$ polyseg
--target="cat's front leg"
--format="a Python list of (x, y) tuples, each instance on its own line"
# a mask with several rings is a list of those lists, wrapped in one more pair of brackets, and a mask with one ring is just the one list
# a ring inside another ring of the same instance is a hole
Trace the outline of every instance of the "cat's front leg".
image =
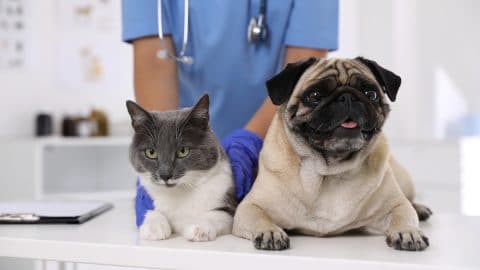
[(189, 220), (187, 224), (185, 224), (183, 231), (183, 235), (187, 240), (192, 241), (210, 241), (215, 240), (217, 236), (219, 236), (232, 233), (231, 232), (233, 221), (233, 217), (228, 213), (224, 211), (216, 210), (211, 211), (207, 212), (203, 215)]
[(172, 233), (172, 229), (167, 218), (159, 211), (154, 210), (146, 212), (145, 218), (143, 223), (140, 227), (140, 235), (142, 239), (149, 240), (160, 240), (167, 239)]

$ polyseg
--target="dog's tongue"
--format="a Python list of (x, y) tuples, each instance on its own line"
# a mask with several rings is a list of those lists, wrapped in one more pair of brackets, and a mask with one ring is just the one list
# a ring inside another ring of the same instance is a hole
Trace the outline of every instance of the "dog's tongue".
[(354, 121), (348, 120), (344, 122), (341, 125), (343, 128), (352, 129), (356, 128), (358, 126), (356, 122)]

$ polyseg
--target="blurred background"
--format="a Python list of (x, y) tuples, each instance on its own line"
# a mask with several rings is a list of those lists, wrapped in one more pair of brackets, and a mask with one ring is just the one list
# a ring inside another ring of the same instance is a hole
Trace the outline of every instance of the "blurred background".
[[(2, 173), (0, 199), (39, 198), (50, 196), (77, 196), (98, 197), (133, 196), (135, 178), (127, 159), (130, 130), (130, 120), (125, 108), (125, 99), (133, 99), (132, 48), (121, 41), (121, 5), (119, 0), (0, 0), (0, 169)], [(329, 55), (333, 57), (354, 57), (359, 55), (374, 59), (401, 76), (403, 83), (385, 129), (395, 154), (414, 176), (420, 200), (430, 206), (435, 213), (450, 212), (480, 216), (480, 172), (477, 165), (480, 155), (480, 70), (480, 1), (471, 0), (340, 0), (339, 50)], [(70, 130), (69, 125), (76, 125), (77, 131)]]

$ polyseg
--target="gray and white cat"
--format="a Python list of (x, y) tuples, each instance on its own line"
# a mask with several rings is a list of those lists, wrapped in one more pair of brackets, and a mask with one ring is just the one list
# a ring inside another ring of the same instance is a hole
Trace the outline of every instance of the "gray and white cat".
[(214, 240), (217, 236), (231, 233), (233, 215), (236, 205), (234, 194), (234, 184), (228, 159), (222, 147), (209, 125), (209, 95), (204, 95), (194, 107), (164, 112), (148, 112), (133, 101), (127, 101), (126, 105), (132, 121), (132, 125), (135, 131), (130, 148), (130, 162), (139, 175), (141, 183), (152, 198), (154, 203), (154, 210), (147, 212), (143, 223), (140, 227), (140, 235), (142, 239), (155, 240), (166, 239), (173, 233), (180, 233), (187, 239), (193, 241), (207, 241)]

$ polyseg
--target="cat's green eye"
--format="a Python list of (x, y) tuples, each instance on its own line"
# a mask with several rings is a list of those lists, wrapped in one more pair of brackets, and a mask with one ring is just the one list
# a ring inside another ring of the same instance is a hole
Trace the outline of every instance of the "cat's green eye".
[(152, 159), (156, 159), (157, 157), (157, 152), (153, 149), (146, 149), (145, 152), (144, 152), (147, 157), (147, 158)]
[(186, 157), (190, 153), (190, 149), (187, 147), (182, 147), (176, 151), (176, 154), (177, 158), (182, 158)]

